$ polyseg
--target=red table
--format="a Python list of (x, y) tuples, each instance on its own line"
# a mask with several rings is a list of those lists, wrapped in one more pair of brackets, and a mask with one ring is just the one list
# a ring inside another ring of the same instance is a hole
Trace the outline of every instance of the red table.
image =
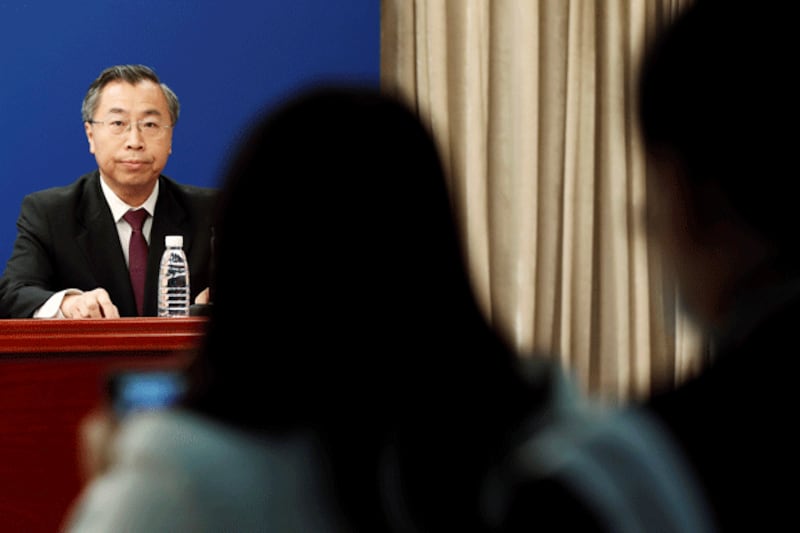
[(183, 366), (201, 340), (205, 330), (206, 319), (202, 317), (183, 318), (128, 318), (108, 320), (0, 320), (0, 532), (55, 533), (65, 513), (81, 487), (77, 445), (77, 426), (82, 417), (104, 400), (104, 380), (108, 373), (121, 368), (171, 368)]

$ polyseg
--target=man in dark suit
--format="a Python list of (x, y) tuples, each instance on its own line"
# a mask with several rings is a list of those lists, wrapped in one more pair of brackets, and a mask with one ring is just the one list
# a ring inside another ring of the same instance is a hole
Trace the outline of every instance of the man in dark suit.
[(653, 172), (648, 172), (650, 234), (661, 247), (668, 268), (674, 273), (683, 305), (711, 342), (711, 362), (698, 376), (670, 391), (657, 391), (648, 406), (664, 424), (694, 468), (721, 531), (775, 531), (797, 528), (796, 493), (791, 487), (798, 474), (800, 440), (791, 425), (794, 418), (800, 356), (800, 247), (797, 236), (800, 187), (796, 162), (798, 105), (795, 65), (798, 37), (794, 6), (770, 3), (698, 0), (656, 41), (643, 66), (640, 91), (641, 125)]
[[(89, 318), (156, 315), (157, 274), (166, 234), (182, 235), (190, 267), (190, 281), (193, 301), (204, 301), (207, 296), (213, 211), (217, 192), (213, 189), (180, 184), (161, 174), (171, 152), (172, 132), (179, 115), (179, 102), (172, 90), (160, 81), (154, 71), (144, 65), (119, 65), (105, 69), (90, 86), (83, 103), (82, 114), (89, 147), (98, 164), (98, 170), (81, 176), (74, 183), (29, 194), (23, 200), (17, 224), (18, 234), (0, 284), (0, 317)], [(135, 231), (125, 218), (127, 211), (146, 210), (141, 232), (147, 242), (144, 291), (137, 295), (129, 274), (129, 244)]]

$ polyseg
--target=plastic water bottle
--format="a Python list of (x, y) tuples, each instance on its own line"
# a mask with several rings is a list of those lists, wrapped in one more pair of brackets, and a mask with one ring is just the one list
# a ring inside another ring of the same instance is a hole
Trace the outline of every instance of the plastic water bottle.
[(183, 247), (183, 237), (179, 235), (169, 235), (164, 238), (166, 247), (160, 263), (158, 286), (158, 317), (184, 317), (189, 316), (190, 298), (190, 284), (188, 263)]

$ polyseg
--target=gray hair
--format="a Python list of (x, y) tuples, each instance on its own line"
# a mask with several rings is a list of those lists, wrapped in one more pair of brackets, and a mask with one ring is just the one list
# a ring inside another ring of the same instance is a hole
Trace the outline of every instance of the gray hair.
[(156, 74), (151, 68), (144, 65), (116, 65), (105, 69), (100, 74), (90, 85), (82, 104), (82, 118), (84, 122), (90, 122), (93, 118), (97, 108), (102, 90), (109, 83), (115, 81), (123, 81), (135, 85), (146, 80), (152, 81), (160, 86), (167, 100), (172, 125), (177, 124), (180, 107), (177, 96), (166, 84), (162, 83)]

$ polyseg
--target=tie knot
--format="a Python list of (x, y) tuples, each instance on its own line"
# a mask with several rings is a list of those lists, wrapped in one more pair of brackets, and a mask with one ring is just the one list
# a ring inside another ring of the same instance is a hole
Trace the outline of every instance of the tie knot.
[(136, 231), (141, 231), (144, 222), (149, 213), (144, 209), (139, 209), (137, 210), (129, 210), (123, 215), (123, 219)]

